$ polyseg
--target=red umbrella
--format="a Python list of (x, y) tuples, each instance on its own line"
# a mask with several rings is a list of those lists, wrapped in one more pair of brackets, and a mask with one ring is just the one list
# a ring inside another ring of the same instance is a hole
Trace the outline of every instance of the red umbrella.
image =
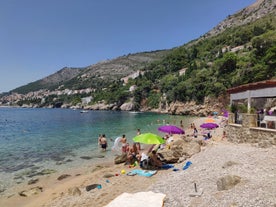
[(171, 134), (185, 134), (184, 130), (181, 129), (176, 126), (172, 125), (165, 125), (158, 128), (159, 131)]

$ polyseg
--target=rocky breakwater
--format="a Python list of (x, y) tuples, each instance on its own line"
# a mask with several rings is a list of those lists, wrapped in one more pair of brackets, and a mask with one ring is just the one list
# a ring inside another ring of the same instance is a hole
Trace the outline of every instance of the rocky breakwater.
[[(141, 105), (140, 111), (144, 111), (144, 112), (148, 111), (160, 113), (164, 113), (176, 115), (181, 115), (202, 116), (207, 116), (211, 114), (215, 111), (219, 112), (225, 107), (223, 102), (216, 100), (218, 99), (205, 98), (205, 102), (201, 104), (197, 104), (197, 103), (193, 101), (189, 102), (180, 102), (178, 101), (168, 104), (167, 103), (165, 107), (160, 107), (157, 109), (153, 109), (145, 105)], [(89, 105), (84, 107), (85, 110), (114, 110), (127, 111), (131, 111), (135, 110), (135, 105), (132, 100), (128, 102), (124, 103), (121, 105), (119, 105), (115, 103), (111, 104), (107, 104), (103, 102), (97, 103), (93, 105)]]

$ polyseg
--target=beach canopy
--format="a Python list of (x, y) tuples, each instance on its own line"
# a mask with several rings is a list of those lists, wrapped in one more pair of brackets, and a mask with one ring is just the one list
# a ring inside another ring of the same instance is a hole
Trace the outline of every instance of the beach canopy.
[(218, 127), (219, 125), (215, 123), (204, 123), (199, 126), (202, 128), (213, 129)]
[(136, 142), (146, 144), (161, 144), (165, 143), (165, 140), (161, 137), (155, 134), (151, 133), (145, 133), (141, 134), (133, 138), (133, 141)]
[(165, 125), (158, 128), (159, 131), (171, 134), (183, 134), (185, 133), (184, 130), (183, 130), (180, 128), (176, 126), (172, 125)]

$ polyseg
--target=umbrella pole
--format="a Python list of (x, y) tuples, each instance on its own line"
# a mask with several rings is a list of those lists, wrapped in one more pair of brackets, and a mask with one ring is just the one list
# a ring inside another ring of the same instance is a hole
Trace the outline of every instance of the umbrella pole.
[(194, 184), (195, 192), (197, 192), (197, 186), (195, 182)]

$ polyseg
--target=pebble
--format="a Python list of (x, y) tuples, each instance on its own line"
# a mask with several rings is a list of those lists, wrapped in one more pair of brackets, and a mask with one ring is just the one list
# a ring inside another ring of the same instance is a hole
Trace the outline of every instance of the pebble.
[[(190, 159), (193, 164), (185, 171), (172, 172), (168, 175), (164, 175), (157, 184), (151, 186), (149, 190), (166, 194), (166, 199), (163, 207), (171, 207), (190, 206), (203, 207), (207, 206), (218, 207), (241, 206), (260, 207), (276, 207), (276, 148), (273, 146), (268, 149), (268, 152), (264, 152), (262, 149), (246, 144), (235, 145), (230, 143), (226, 144), (218, 143), (217, 144), (195, 155)], [(231, 189), (219, 192), (216, 187), (216, 182), (222, 175), (235, 174), (241, 177), (241, 182)], [(198, 188), (205, 190), (200, 197), (200, 202), (198, 197), (191, 197), (189, 196), (194, 190), (193, 180), (196, 180)], [(230, 162), (239, 163), (223, 169), (224, 164)], [(269, 159), (266, 154), (270, 155)]]

